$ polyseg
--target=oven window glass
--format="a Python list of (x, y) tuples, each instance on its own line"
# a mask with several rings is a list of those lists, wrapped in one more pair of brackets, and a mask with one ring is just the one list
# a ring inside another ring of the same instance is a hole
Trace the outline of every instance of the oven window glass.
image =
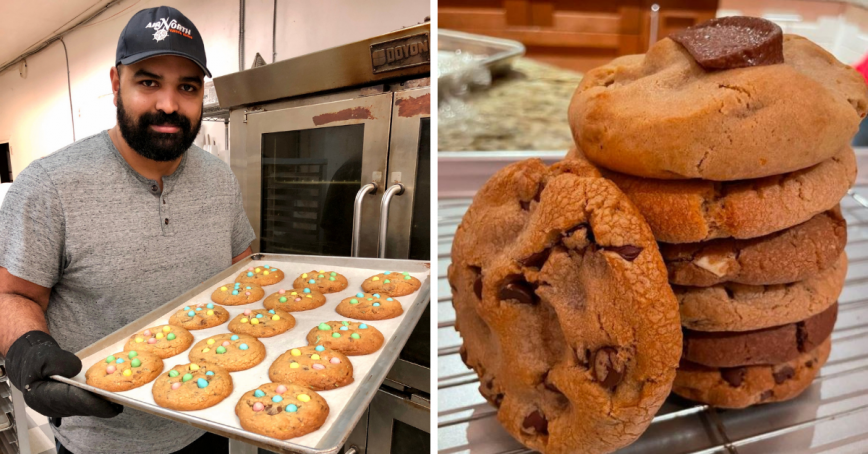
[(409, 254), (409, 259), (420, 260), (430, 260), (430, 118), (421, 119), (419, 140), (417, 168), (415, 186), (415, 195), (413, 204), (412, 221)]
[(392, 435), (391, 454), (416, 453), (426, 453), (430, 451), (430, 434), (398, 420), (394, 420), (392, 431)]
[(355, 197), (361, 186), (361, 178), (364, 125), (340, 126), (262, 134), (262, 175), (261, 252), (312, 255), (345, 256), (351, 255), (353, 206)]

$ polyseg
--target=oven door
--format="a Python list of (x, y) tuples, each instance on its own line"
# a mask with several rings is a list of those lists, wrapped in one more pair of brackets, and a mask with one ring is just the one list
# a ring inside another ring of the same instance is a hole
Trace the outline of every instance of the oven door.
[(396, 92), (392, 116), (392, 125), (388, 173), (388, 186), (400, 184), (405, 188), (403, 192), (392, 197), (388, 207), (388, 222), (385, 237), (385, 254), (381, 257), (403, 259), (430, 260), (430, 87)]
[(351, 256), (354, 202), (362, 185), (374, 182), (378, 189), (364, 196), (360, 211), (359, 256), (377, 257), (379, 207), (387, 164), (390, 122), (392, 110), (392, 93), (354, 99), (271, 111), (247, 113), (246, 174), (245, 207), (256, 234), (253, 252), (264, 252), (329, 256)]

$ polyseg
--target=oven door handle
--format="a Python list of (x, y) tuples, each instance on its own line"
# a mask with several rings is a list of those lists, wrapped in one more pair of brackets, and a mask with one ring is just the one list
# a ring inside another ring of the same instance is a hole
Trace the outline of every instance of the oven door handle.
[(379, 249), (378, 258), (385, 258), (386, 252), (386, 243), (388, 222), (390, 205), (391, 200), (394, 195), (400, 195), (404, 193), (404, 186), (400, 183), (396, 183), (386, 189), (381, 201), (380, 210), (379, 235)]
[(376, 193), (378, 187), (376, 183), (373, 182), (363, 185), (356, 195), (354, 205), (352, 240), (351, 252), (353, 257), (357, 257), (359, 256), (361, 219), (361, 209), (364, 196), (369, 193)]

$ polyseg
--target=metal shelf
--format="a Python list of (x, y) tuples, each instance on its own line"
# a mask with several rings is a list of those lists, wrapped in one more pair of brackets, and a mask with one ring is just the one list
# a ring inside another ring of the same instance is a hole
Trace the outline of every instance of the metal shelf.
[[(757, 406), (742, 410), (721, 410), (691, 402), (672, 395), (662, 407), (646, 432), (634, 443), (618, 452), (623, 453), (737, 453), (868, 452), (868, 311), (868, 196), (868, 186), (857, 186), (841, 203), (843, 213), (848, 222), (849, 241), (846, 249), (850, 262), (844, 290), (839, 298), (839, 317), (833, 333), (833, 349), (829, 360), (811, 386), (799, 397), (787, 402)], [(531, 452), (513, 439), (495, 419), (496, 411), (478, 394), (478, 377), (462, 363), (457, 352), (462, 340), (453, 327), (455, 314), (451, 304), (451, 291), (445, 276), (454, 232), (470, 202), (470, 198), (442, 199), (438, 204), (438, 343), (439, 369), (438, 448), (441, 453), (472, 452), (476, 454), (515, 454)]]

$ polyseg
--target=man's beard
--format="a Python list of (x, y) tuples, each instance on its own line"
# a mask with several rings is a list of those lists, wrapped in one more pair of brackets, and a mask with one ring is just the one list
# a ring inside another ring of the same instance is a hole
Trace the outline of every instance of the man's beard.
[[(161, 111), (144, 113), (137, 120), (126, 114), (119, 90), (117, 99), (117, 121), (123, 138), (132, 149), (142, 156), (155, 161), (164, 162), (176, 160), (192, 145), (201, 127), (202, 117), (201, 111), (195, 126), (191, 125), (190, 120), (176, 111), (171, 114), (167, 114)], [(173, 133), (161, 133), (150, 129), (150, 125), (171, 125), (179, 127), (180, 131)]]

